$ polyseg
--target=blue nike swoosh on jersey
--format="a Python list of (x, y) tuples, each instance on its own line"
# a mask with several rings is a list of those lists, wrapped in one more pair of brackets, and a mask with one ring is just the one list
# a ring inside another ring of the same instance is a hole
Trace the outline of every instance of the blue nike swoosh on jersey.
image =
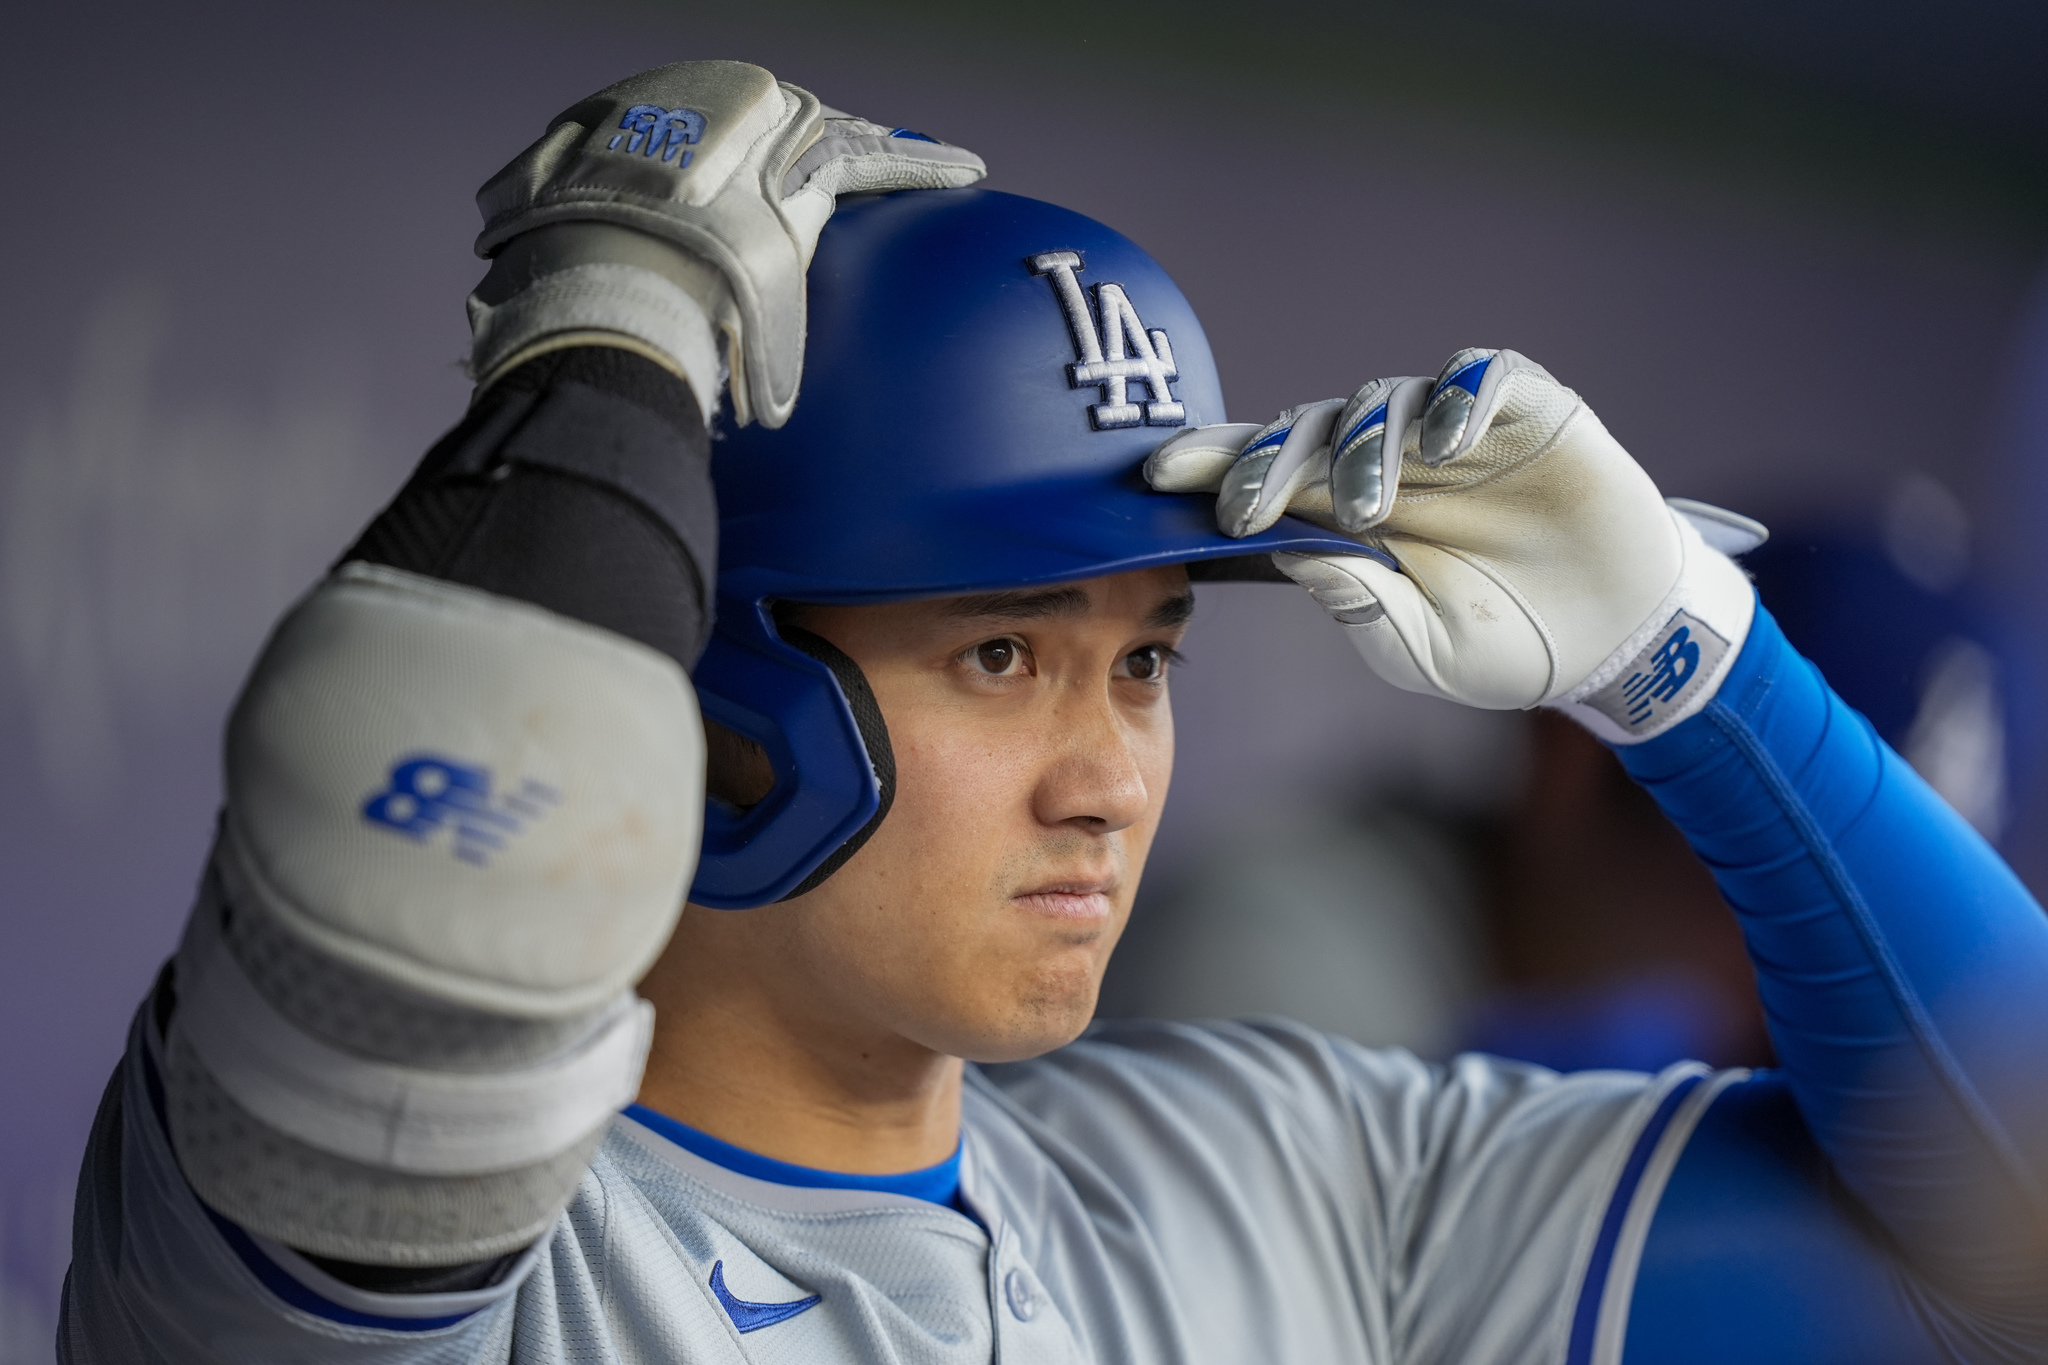
[(781, 1303), (761, 1303), (742, 1300), (733, 1295), (725, 1284), (722, 1260), (715, 1263), (709, 1279), (710, 1288), (740, 1333), (746, 1334), (783, 1322), (806, 1311), (821, 1302), (822, 1295), (815, 1294), (800, 1300)]

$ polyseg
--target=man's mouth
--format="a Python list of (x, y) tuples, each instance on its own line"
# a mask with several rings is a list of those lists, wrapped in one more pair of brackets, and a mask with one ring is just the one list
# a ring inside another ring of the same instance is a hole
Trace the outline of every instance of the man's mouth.
[(1112, 877), (1088, 879), (1064, 879), (1046, 882), (1012, 896), (1013, 903), (1030, 913), (1050, 918), (1073, 921), (1099, 921), (1108, 919), (1112, 912), (1116, 880)]

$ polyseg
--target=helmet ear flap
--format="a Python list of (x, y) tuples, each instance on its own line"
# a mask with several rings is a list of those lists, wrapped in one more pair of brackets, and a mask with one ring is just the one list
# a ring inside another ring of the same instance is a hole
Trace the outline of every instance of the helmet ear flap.
[(872, 691), (855, 663), (819, 636), (792, 626), (778, 631), (765, 600), (735, 601), (722, 600), (718, 624), (693, 677), (704, 717), (762, 746), (775, 777), (774, 786), (758, 804), (743, 809), (715, 798), (706, 802), (702, 851), (689, 899), (715, 909), (747, 909), (809, 891), (833, 872), (872, 835), (894, 796), (895, 770), (892, 748)]
[(787, 900), (807, 893), (829, 878), (868, 841), (892, 807), (896, 781), (893, 750), (882, 713), (870, 686), (855, 661), (818, 634), (785, 624), (779, 632), (786, 641), (829, 667), (859, 731), (877, 786), (877, 806), (866, 822), (813, 869), (796, 888), (778, 899)]

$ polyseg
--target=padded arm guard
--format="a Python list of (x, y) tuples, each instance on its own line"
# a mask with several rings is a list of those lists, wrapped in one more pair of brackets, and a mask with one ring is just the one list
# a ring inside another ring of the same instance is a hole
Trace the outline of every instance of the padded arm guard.
[(629, 989), (666, 942), (693, 873), (702, 811), (702, 731), (688, 677), (708, 623), (703, 587), (713, 557), (707, 443), (689, 390), (651, 362), (615, 349), (560, 351), (524, 366), (485, 394), (328, 579), (286, 616), (261, 656), (228, 726), (226, 810), (210, 873), (178, 957), (165, 1057), (166, 1112), (181, 1168), (211, 1208), (246, 1229), (316, 1255), (392, 1267), (478, 1262), (528, 1245), (556, 1219), (612, 1113), (637, 1092), (652, 1013)]
[(637, 644), (534, 608), (382, 567), (350, 564), (316, 591), (279, 626), (229, 722), (222, 862), (255, 905), (323, 951), (435, 1000), (522, 1017), (557, 1017), (593, 1009), (629, 987), (667, 940), (694, 865), (702, 802), (702, 732), (688, 680), (674, 661)]

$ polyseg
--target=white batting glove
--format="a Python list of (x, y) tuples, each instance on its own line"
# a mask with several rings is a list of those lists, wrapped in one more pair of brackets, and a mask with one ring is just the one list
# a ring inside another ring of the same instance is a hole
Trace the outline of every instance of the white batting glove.
[(757, 66), (732, 60), (673, 63), (618, 82), (562, 113), (543, 137), (485, 184), (477, 198), (486, 222), (476, 250), (499, 261), (470, 303), (474, 342), (471, 369), (481, 383), (550, 348), (621, 337), (689, 380), (708, 410), (721, 388), (719, 334), (737, 422), (781, 426), (793, 409), (801, 376), (806, 318), (805, 272), (839, 194), (971, 185), (986, 173), (978, 155), (918, 134), (842, 114)]
[(1171, 439), (1146, 462), (1146, 478), (1161, 492), (1216, 492), (1219, 525), (1237, 538), (1266, 529), (1285, 511), (1341, 532), (1394, 558), (1398, 572), (1366, 556), (1277, 554), (1273, 560), (1338, 620), (1375, 673), (1397, 687), (1491, 709), (1557, 706), (1612, 743), (1638, 744), (1703, 708), (1739, 652), (1754, 614), (1749, 581), (1728, 556), (1761, 544), (1765, 529), (1749, 519), (1688, 500), (1667, 500), (1585, 404), (1541, 367), (1511, 350), (1466, 349), (1453, 356), (1436, 378), (1375, 379), (1349, 398), (1295, 407), (1260, 429), (1242, 425), (1192, 429)]

